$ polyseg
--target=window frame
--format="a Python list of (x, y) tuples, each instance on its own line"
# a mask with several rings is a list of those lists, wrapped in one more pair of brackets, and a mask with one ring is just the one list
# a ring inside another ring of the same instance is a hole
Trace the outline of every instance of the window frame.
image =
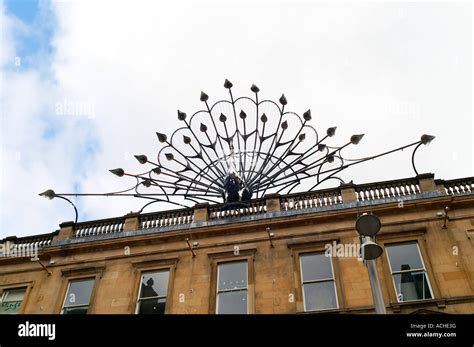
[(294, 270), (293, 268), (295, 291), (295, 304), (297, 313), (314, 313), (337, 312), (345, 309), (347, 305), (344, 293), (344, 285), (338, 257), (330, 257), (332, 268), (336, 294), (337, 308), (312, 310), (308, 311), (305, 310), (305, 302), (303, 288), (303, 280), (300, 256), (304, 255), (322, 253), (326, 251), (325, 247), (327, 244), (340, 243), (340, 239), (330, 238), (324, 240), (290, 243), (289, 242), (288, 247), (292, 252)]
[(5, 299), (6, 294), (10, 291), (12, 291), (24, 289), (24, 294), (19, 308), (17, 312), (12, 314), (22, 314), (24, 310), (24, 302), (26, 301), (28, 290), (29, 292), (29, 287), (26, 285), (19, 285), (21, 286), (16, 286), (4, 288), (1, 289), (0, 294), (0, 304), (3, 304)]
[(97, 266), (88, 266), (69, 268), (62, 269), (61, 272), (62, 276), (64, 279), (60, 293), (62, 293), (62, 301), (58, 300), (57, 303), (56, 310), (57, 314), (63, 314), (63, 308), (69, 288), (69, 283), (72, 281), (84, 279), (90, 279), (94, 278), (95, 280), (88, 307), (87, 314), (95, 314), (95, 303), (98, 289), (100, 284), (100, 280), (105, 272), (105, 266)]
[[(420, 301), (431, 300), (435, 298), (433, 289), (431, 285), (430, 277), (428, 273), (426, 265), (418, 242), (416, 241), (406, 241), (402, 242), (388, 242), (384, 245), (386, 256), (387, 262), (389, 267), (392, 283), (396, 298), (398, 303), (403, 303)], [(413, 273), (415, 272), (422, 272), (426, 278), (426, 280), (431, 296), (430, 298), (426, 298), (409, 300), (400, 300), (397, 290), (394, 276), (396, 275), (408, 273)], [(397, 271), (393, 271), (389, 255), (387, 249), (391, 247), (397, 247), (410, 244), (415, 244), (422, 264), (423, 268), (412, 269), (406, 270)]]
[[(320, 252), (303, 252), (299, 254), (300, 272), (301, 286), (304, 312), (312, 312), (332, 310), (336, 310), (340, 308), (336, 282), (334, 267), (332, 256), (327, 258), (329, 258), (332, 275), (332, 278), (319, 279), (317, 280), (304, 281), (304, 278), (302, 262), (302, 258), (306, 256), (319, 255), (324, 255), (324, 252), (318, 251)], [(306, 308), (305, 292), (304, 288), (305, 284), (322, 283), (326, 282), (332, 282), (334, 286), (334, 290), (336, 301), (336, 307), (319, 309), (314, 309), (310, 310)]]
[(92, 280), (94, 281), (91, 293), (87, 307), (87, 309), (86, 314), (90, 314), (91, 307), (92, 301), (97, 283), (97, 279), (96, 276), (92, 276), (88, 276), (72, 277), (68, 279), (66, 289), (61, 307), (60, 315), (61, 314), (67, 314), (63, 312), (65, 308), (75, 308), (84, 307), (87, 305), (79, 305), (65, 306), (70, 287), (72, 282), (77, 282), (87, 280)]
[(25, 314), (26, 309), (28, 300), (35, 283), (35, 281), (29, 281), (25, 282), (20, 282), (0, 285), (0, 302), (3, 302), (4, 291), (13, 290), (17, 289), (26, 288), (25, 294), (19, 309), (17, 313), (15, 314)]
[[(248, 260), (235, 260), (233, 261), (226, 261), (218, 262), (217, 267), (216, 293), (216, 309), (215, 307), (216, 314), (220, 314), (219, 311), (219, 294), (223, 293), (240, 292), (244, 291), (246, 292), (247, 300), (247, 309), (245, 314), (249, 314), (249, 267)], [(220, 274), (219, 267), (222, 265), (228, 264), (232, 264), (233, 263), (245, 263), (246, 274), (247, 282), (245, 288), (246, 289), (237, 288), (239, 289), (233, 289), (219, 290), (219, 272)]]
[[(384, 249), (384, 253), (386, 253), (386, 246), (394, 244), (415, 242), (417, 243), (424, 266), (431, 285), (432, 300), (437, 302), (441, 296), (440, 297), (439, 285), (430, 261), (430, 255), (426, 246), (426, 240), (425, 236), (427, 229), (424, 227), (420, 228), (412, 228), (404, 230), (395, 229), (390, 231), (382, 232), (377, 235), (377, 241)], [(391, 273), (391, 269), (386, 254), (378, 258), (382, 261), (377, 263), (382, 271), (383, 277), (381, 281), (383, 288), (388, 295), (389, 300), (388, 304), (391, 305), (395, 312), (399, 312), (401, 305), (407, 304), (409, 305), (418, 302), (426, 302), (431, 299), (401, 302), (398, 301), (396, 290), (393, 284), (393, 279)]]
[[(162, 268), (164, 269), (154, 270), (149, 270), (141, 271), (140, 274), (140, 281), (138, 293), (135, 306), (135, 314), (140, 314), (139, 312), (140, 304), (143, 300), (158, 299), (159, 302), (159, 300), (164, 298), (165, 300), (165, 310), (163, 314), (166, 314), (166, 310), (168, 302), (168, 295), (170, 283), (171, 269), (167, 268)], [(141, 285), (143, 280), (143, 276), (150, 273), (158, 273), (160, 272), (167, 272), (168, 274), (168, 281), (166, 290), (166, 294), (163, 296), (158, 296), (143, 298), (141, 298), (142, 287)]]
[(247, 261), (247, 303), (247, 314), (255, 314), (255, 271), (254, 267), (255, 259), (256, 247), (250, 247), (252, 248), (239, 249), (238, 255), (235, 254), (233, 249), (226, 251), (220, 251), (212, 253), (208, 253), (208, 257), (210, 261), (211, 271), (211, 277), (208, 314), (217, 314), (217, 303), (218, 269), (219, 264), (226, 263), (243, 261)]
[(173, 298), (175, 273), (179, 259), (180, 258), (153, 259), (148, 259), (132, 262), (135, 274), (135, 282), (129, 306), (129, 312), (133, 314), (139, 314), (138, 311), (139, 296), (141, 293), (141, 282), (144, 273), (166, 271), (168, 271), (168, 284), (164, 315), (173, 313), (174, 301), (174, 296)]

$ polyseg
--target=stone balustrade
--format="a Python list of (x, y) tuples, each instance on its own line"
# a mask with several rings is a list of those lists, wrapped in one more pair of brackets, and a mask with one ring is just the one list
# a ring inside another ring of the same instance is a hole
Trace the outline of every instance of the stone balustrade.
[(76, 223), (66, 222), (60, 225), (61, 229), (53, 233), (21, 238), (11, 237), (0, 240), (0, 245), (8, 242), (18, 248), (31, 246), (35, 244), (39, 247), (45, 247), (51, 245), (53, 240), (60, 240), (78, 238), (85, 238), (107, 234), (114, 234), (143, 229), (147, 230), (196, 225), (218, 221), (227, 221), (231, 223), (245, 217), (264, 216), (270, 213), (280, 212), (314, 210), (336, 207), (351, 203), (383, 203), (389, 200), (410, 198), (414, 199), (423, 198), (423, 193), (433, 193), (443, 195), (458, 196), (474, 193), (474, 177), (450, 180), (434, 180), (434, 174), (424, 174), (416, 177), (357, 185), (352, 183), (343, 184), (336, 188), (282, 195), (276, 194), (269, 194), (262, 198), (252, 199), (246, 207), (238, 206), (231, 208), (222, 204), (198, 204), (193, 208), (188, 208), (142, 214), (133, 213), (120, 217)]

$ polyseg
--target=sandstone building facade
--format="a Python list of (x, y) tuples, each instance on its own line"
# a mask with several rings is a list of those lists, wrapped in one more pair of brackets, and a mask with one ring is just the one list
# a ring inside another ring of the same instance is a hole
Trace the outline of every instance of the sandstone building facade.
[(474, 177), (447, 181), (436, 179), (429, 173), (412, 178), (358, 185), (350, 184), (331, 189), (285, 195), (271, 195), (251, 201), (249, 208), (225, 210), (222, 205), (197, 204), (194, 208), (139, 214), (129, 214), (122, 217), (76, 223), (67, 222), (60, 225), (60, 230), (49, 234), (18, 238), (10, 237), (1, 240), (0, 275), (1, 313), (57, 314), (76, 313), (101, 314), (169, 313), (174, 314), (254, 313), (375, 313), (367, 269), (357, 255), (359, 237), (354, 227), (357, 216), (364, 213), (374, 213), (381, 219), (382, 228), (375, 241), (385, 249), (383, 255), (377, 259), (377, 267), (387, 312), (395, 314), (420, 313), (474, 313)]

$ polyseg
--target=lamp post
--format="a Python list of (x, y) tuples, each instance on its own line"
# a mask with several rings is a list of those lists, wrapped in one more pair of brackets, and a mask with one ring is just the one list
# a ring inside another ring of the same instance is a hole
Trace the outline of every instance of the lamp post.
[(373, 240), (381, 227), (381, 223), (378, 217), (372, 214), (365, 214), (358, 217), (355, 227), (360, 236), (362, 245), (361, 246), (361, 255), (368, 269), (369, 279), (371, 285), (371, 289), (376, 312), (378, 314), (386, 314), (386, 310), (376, 266), (376, 259), (382, 255), (383, 251), (382, 247), (377, 244)]
[(58, 195), (51, 189), (50, 189), (43, 192), (39, 194), (39, 195), (51, 200), (55, 198), (59, 198), (65, 200), (70, 203), (73, 207), (75, 212), (75, 222), (74, 222), (76, 225), (78, 218), (78, 212), (76, 207), (72, 201), (60, 195)]

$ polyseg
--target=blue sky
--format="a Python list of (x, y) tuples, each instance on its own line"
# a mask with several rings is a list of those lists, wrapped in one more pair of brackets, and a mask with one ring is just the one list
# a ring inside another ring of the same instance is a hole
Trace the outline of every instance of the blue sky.
[[(419, 172), (434, 172), (436, 178), (448, 179), (472, 176), (474, 155), (472, 101), (472, 7), (471, 3), (373, 2), (355, 2), (348, 4), (312, 1), (247, 2), (157, 1), (106, 1), (62, 1), (0, 0), (2, 33), (0, 50), (1, 76), (0, 236), (41, 234), (57, 229), (58, 224), (74, 218), (71, 207), (57, 199), (48, 202), (37, 195), (50, 187), (57, 192), (108, 192), (129, 188), (128, 181), (112, 176), (107, 170), (118, 167), (134, 172), (140, 170), (133, 154), (157, 155), (156, 130), (169, 134), (180, 125), (176, 118), (176, 108), (191, 114), (201, 108), (199, 93), (203, 89), (213, 101), (226, 97), (222, 84), (225, 77), (233, 82), (236, 96), (249, 95), (249, 86), (255, 83), (260, 87), (262, 98), (277, 99), (284, 92), (289, 101), (288, 108), (299, 113), (311, 108), (316, 129), (338, 126), (337, 140), (342, 141), (357, 133), (366, 133), (363, 141), (350, 155), (362, 157), (416, 141), (424, 133), (436, 135), (434, 143), (416, 153)], [(408, 152), (352, 169), (343, 178), (356, 184), (413, 176)], [(79, 220), (113, 217), (139, 210), (142, 204), (132, 199), (89, 198), (78, 201)], [(57, 112), (64, 105), (80, 106), (70, 112)], [(15, 57), (21, 58), (21, 65), (15, 65)]]
[(47, 62), (48, 57), (52, 54), (51, 40), (53, 36), (54, 32), (55, 19), (54, 15), (49, 8), (46, 1), (26, 0), (5, 0), (6, 15), (15, 17), (31, 29), (26, 33), (17, 32), (15, 36), (17, 47), (17, 52), (18, 56), (22, 57), (22, 63), (23, 67), (30, 67), (32, 66), (39, 67)]
[[(6, 15), (17, 19), (29, 29), (25, 31), (19, 29), (13, 33), (16, 49), (16, 55), (19, 59), (20, 65), (15, 64), (9, 67), (13, 71), (33, 69), (39, 72), (42, 78), (54, 83), (49, 64), (52, 58), (53, 52), (51, 41), (53, 37), (56, 18), (49, 7), (49, 2), (42, 0), (5, 0), (5, 4)], [(48, 114), (40, 115), (44, 122), (44, 128), (42, 133), (43, 139), (48, 140), (54, 138), (60, 130), (61, 126), (59, 122)]]
[[(25, 131), (19, 136), (12, 137), (11, 134), (21, 131), (15, 122), (10, 122), (7, 112), (2, 112), (2, 171), (6, 177), (16, 177), (15, 172), (24, 171), (34, 176), (34, 168), (39, 163), (48, 167), (48, 152), (35, 153), (28, 142), (20, 139), (28, 137), (34, 138), (39, 147), (49, 148), (63, 146), (69, 132), (81, 132), (80, 136), (70, 151), (72, 158), (70, 168), (71, 174), (66, 190), (70, 192), (81, 192), (81, 183), (86, 171), (85, 163), (89, 163), (94, 158), (95, 150), (100, 145), (94, 132), (94, 124), (79, 117), (72, 122), (55, 114), (53, 104), (59, 102), (58, 98), (50, 99), (42, 98), (39, 105), (33, 108), (30, 113), (21, 115), (31, 126), (29, 133)], [(2, 68), (2, 79), (7, 80), (25, 80), (25, 90), (33, 84), (27, 82), (32, 80), (38, 83), (38, 89), (48, 90), (47, 94), (61, 93), (52, 68), (55, 53), (52, 42), (57, 28), (57, 19), (51, 2), (42, 0), (5, 0), (3, 4), (5, 15), (11, 22), (4, 27), (9, 29), (8, 35), (15, 53)], [(7, 189), (2, 189), (0, 224), (0, 236), (18, 234), (10, 220), (16, 217), (4, 207), (12, 204), (11, 198), (8, 202), (5, 193)], [(35, 188), (30, 190), (21, 198), (16, 195), (15, 199), (18, 203), (17, 210), (20, 205), (37, 206), (37, 202), (45, 203), (36, 194), (42, 191)], [(62, 214), (67, 218), (71, 219), (71, 210), (54, 200), (47, 208)], [(78, 208), (82, 206), (81, 198), (73, 198)], [(88, 218), (88, 213), (83, 211), (81, 215), (82, 220)], [(13, 163), (5, 164), (10, 157), (16, 158)], [(21, 102), (32, 102), (25, 93), (25, 97)], [(4, 179), (3, 186), (9, 186), (8, 182)], [(36, 230), (32, 233), (40, 233), (46, 230)], [(51, 229), (55, 228), (53, 223)]]
[[(34, 70), (39, 72), (42, 79), (52, 84), (56, 83), (50, 67), (51, 60), (54, 54), (52, 43), (55, 27), (57, 26), (55, 14), (52, 10), (50, 1), (44, 0), (5, 0), (5, 7), (7, 15), (18, 19), (29, 29), (25, 31), (18, 30), (14, 34), (16, 49), (16, 55), (21, 58), (21, 63), (20, 67), (14, 65), (10, 66), (13, 71), (24, 70)], [(52, 140), (62, 131), (62, 120), (48, 112), (38, 116), (43, 121), (42, 138), (46, 141)], [(93, 155), (97, 140), (91, 136), (81, 149), (77, 152), (77, 156), (84, 160)], [(84, 126), (83, 122), (79, 121), (77, 125), (79, 128)], [(73, 187), (80, 187), (79, 182), (75, 182)], [(75, 169), (79, 172), (80, 170), (79, 164)]]
[(14, 15), (21, 20), (26, 23), (32, 23), (36, 16), (38, 11), (39, 1), (31, 0), (6, 0), (5, 3), (8, 14)]

